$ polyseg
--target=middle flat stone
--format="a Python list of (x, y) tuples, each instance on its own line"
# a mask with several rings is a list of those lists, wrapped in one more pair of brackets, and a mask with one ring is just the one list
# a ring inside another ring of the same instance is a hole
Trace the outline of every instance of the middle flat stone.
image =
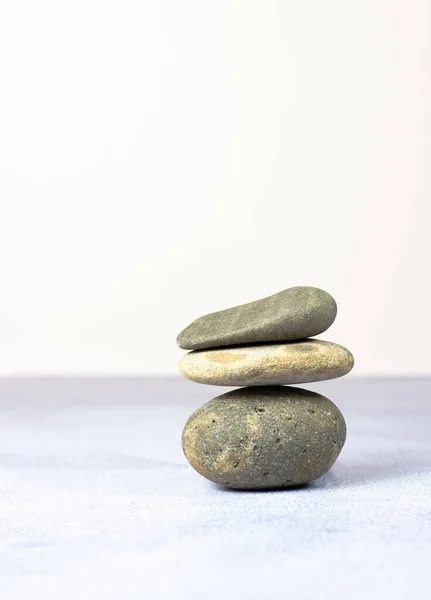
[(228, 348), (192, 351), (182, 357), (179, 364), (179, 369), (184, 376), (196, 382), (210, 385), (239, 386), (278, 385), (316, 382), (340, 377), (346, 374), (353, 368), (354, 360), (352, 355), (346, 348), (334, 343), (313, 339), (308, 339), (300, 342), (282, 343), (263, 345), (254, 345)]

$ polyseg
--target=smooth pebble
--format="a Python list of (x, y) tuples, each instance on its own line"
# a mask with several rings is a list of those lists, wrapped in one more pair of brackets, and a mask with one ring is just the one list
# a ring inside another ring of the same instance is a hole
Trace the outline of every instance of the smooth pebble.
[(177, 337), (177, 343), (181, 348), (190, 350), (260, 342), (292, 341), (319, 335), (331, 326), (337, 314), (337, 305), (332, 296), (323, 290), (313, 287), (301, 286), (290, 288), (263, 299), (202, 316), (186, 327)]
[(315, 339), (309, 339), (301, 342), (281, 343), (195, 351), (185, 354), (179, 362), (179, 369), (184, 376), (198, 383), (217, 385), (237, 386), (281, 385), (314, 382), (336, 378), (345, 375), (353, 368), (354, 360), (352, 354), (345, 348), (337, 344)]
[(192, 467), (207, 479), (227, 487), (241, 489), (265, 489), (291, 487), (311, 481), (321, 476), (330, 469), (342, 449), (346, 435), (345, 421), (339, 409), (326, 397), (303, 389), (284, 387), (248, 387), (226, 393), (208, 402), (194, 412), (185, 425), (182, 438), (184, 452)]

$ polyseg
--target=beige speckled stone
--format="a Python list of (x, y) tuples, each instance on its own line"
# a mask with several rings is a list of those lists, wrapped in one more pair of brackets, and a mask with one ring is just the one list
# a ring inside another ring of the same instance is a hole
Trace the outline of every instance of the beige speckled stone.
[(322, 289), (306, 286), (300, 286), (287, 289), (268, 297), (249, 303), (202, 316), (191, 323), (177, 336), (177, 343), (181, 348), (191, 350), (255, 343), (299, 340), (321, 334), (331, 326), (337, 314), (337, 306), (333, 297)]
[(235, 390), (211, 400), (198, 409), (188, 420), (183, 431), (182, 441), (185, 454), (192, 467), (209, 480), (228, 487), (240, 489), (265, 489), (295, 486), (314, 480), (328, 471), (338, 456), (345, 441), (346, 429), (344, 418), (336, 406), (324, 396), (303, 389), (284, 387), (260, 387)]
[(346, 374), (352, 369), (354, 362), (352, 354), (345, 348), (337, 344), (320, 340), (311, 339), (300, 342), (285, 343), (193, 351), (183, 356), (179, 364), (179, 369), (184, 376), (198, 383), (217, 385), (241, 386), (280, 385), (320, 381), (340, 377)]

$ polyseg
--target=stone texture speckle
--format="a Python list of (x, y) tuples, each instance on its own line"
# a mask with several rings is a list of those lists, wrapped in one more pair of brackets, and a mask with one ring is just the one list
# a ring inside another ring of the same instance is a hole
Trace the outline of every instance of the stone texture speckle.
[(209, 480), (227, 487), (241, 489), (265, 489), (291, 487), (311, 481), (321, 476), (330, 469), (342, 449), (346, 435), (345, 421), (337, 407), (326, 397), (306, 390), (286, 387), (249, 387), (226, 393), (206, 403), (193, 414), (186, 423), (182, 437), (183, 449), (188, 460), (194, 469)]
[(326, 292), (318, 288), (303, 286), (290, 288), (263, 299), (203, 316), (194, 321), (178, 335), (177, 342), (180, 347), (188, 350), (262, 342), (292, 341), (319, 335), (331, 326), (336, 317), (337, 307), (335, 300)]
[(184, 376), (198, 383), (217, 385), (242, 386), (280, 385), (313, 382), (336, 378), (345, 375), (352, 369), (354, 362), (352, 354), (345, 348), (337, 344), (314, 339), (310, 339), (299, 342), (283, 343), (267, 345), (244, 346), (240, 347), (193, 351), (182, 357), (178, 367)]

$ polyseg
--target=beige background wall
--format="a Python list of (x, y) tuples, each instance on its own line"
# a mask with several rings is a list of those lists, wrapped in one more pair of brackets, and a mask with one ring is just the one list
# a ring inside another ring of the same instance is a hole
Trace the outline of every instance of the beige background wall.
[(134, 1), (78, 0), (71, 2), (17, 0), (1, 4), (0, 27), (0, 373), (174, 373), (180, 352), (175, 346), (175, 334), (195, 316), (302, 284), (324, 287), (339, 301), (339, 317), (324, 337), (347, 345), (357, 357), (356, 374), (431, 374), (430, 334), (431, 60), (431, 5), (427, 0), (223, 1)]

